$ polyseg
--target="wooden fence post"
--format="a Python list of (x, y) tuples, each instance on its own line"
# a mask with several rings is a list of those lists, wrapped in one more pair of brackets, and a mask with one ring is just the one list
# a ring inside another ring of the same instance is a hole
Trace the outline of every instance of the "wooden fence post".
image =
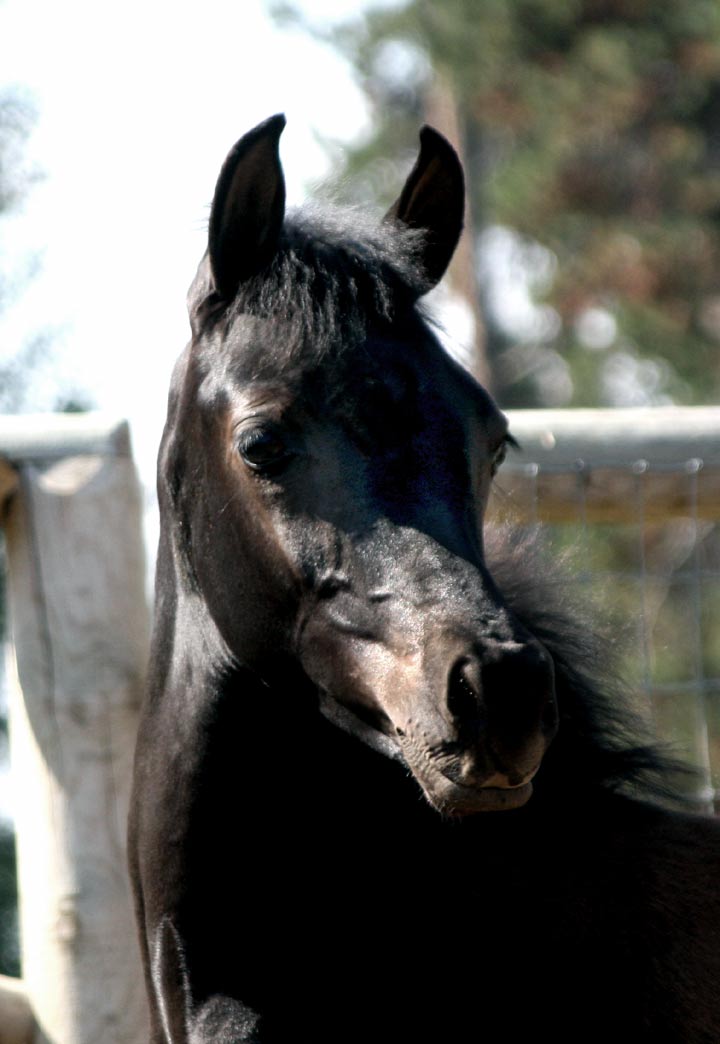
[(35, 1044), (139, 1044), (148, 1040), (145, 999), (126, 869), (125, 836), (132, 760), (149, 631), (144, 579), (140, 492), (123, 425), (109, 441), (109, 451), (43, 459), (19, 460), (19, 488), (10, 505), (5, 527), (8, 564), (8, 595), (15, 670), (10, 693), (11, 759), (15, 792), (23, 979), (36, 1024)]
[(32, 1044), (35, 1032), (35, 1024), (23, 981), (0, 976), (0, 1044)]

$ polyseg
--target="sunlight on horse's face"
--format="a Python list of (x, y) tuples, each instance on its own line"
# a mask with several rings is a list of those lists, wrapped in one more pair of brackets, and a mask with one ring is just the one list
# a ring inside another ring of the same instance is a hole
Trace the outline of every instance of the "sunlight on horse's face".
[(410, 315), (402, 338), (369, 338), (358, 351), (339, 353), (331, 366), (288, 365), (274, 375), (252, 365), (261, 337), (283, 335), (278, 325), (240, 319), (224, 341), (223, 367), (202, 367), (203, 350), (196, 351), (196, 365), (214, 375), (197, 381), (206, 446), (221, 438), (223, 467), (213, 472), (215, 505), (207, 517), (208, 538), (235, 547), (240, 578), (204, 577), (208, 599), (230, 649), (239, 657), (248, 656), (246, 613), (239, 614), (237, 600), (253, 602), (253, 586), (284, 592), (277, 620), (264, 623), (266, 643), (255, 635), (258, 663), (282, 650), (299, 663), (327, 700), (349, 712), (349, 721), (378, 734), (410, 767), (433, 805), (449, 814), (519, 806), (531, 795), (531, 781), (556, 726), (551, 659), (506, 611), (483, 563), (482, 523), (490, 482), (508, 435), (505, 419), (485, 392), (445, 354), (421, 322)]

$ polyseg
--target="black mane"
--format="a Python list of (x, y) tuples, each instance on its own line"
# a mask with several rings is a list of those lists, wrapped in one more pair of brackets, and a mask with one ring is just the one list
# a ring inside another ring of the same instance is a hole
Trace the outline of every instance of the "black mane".
[(522, 535), (506, 526), (489, 529), (486, 550), (489, 567), (506, 601), (530, 632), (542, 642), (553, 658), (561, 725), (557, 736), (547, 754), (537, 784), (537, 797), (558, 801), (558, 792), (566, 791), (569, 779), (578, 794), (600, 789), (629, 793), (652, 800), (679, 806), (690, 802), (681, 784), (695, 771), (655, 737), (651, 728), (635, 707), (632, 687), (623, 680), (618, 662), (622, 649), (604, 632), (599, 608), (572, 596), (572, 566), (551, 558), (538, 536)]

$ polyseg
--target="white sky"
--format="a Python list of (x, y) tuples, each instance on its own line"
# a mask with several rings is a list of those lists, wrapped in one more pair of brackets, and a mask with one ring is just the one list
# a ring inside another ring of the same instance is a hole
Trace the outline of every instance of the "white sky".
[[(281, 144), (290, 204), (301, 202), (329, 170), (329, 159), (316, 135), (346, 143), (363, 132), (367, 118), (365, 104), (344, 63), (328, 49), (298, 33), (282, 32), (270, 22), (263, 0), (114, 0), (0, 0), (0, 86), (17, 85), (31, 96), (39, 117), (25, 152), (28, 164), (43, 175), (17, 215), (0, 220), (0, 272), (38, 257), (40, 269), (14, 306), (0, 316), (0, 359), (14, 355), (31, 335), (55, 329), (54, 364), (32, 381), (33, 408), (51, 409), (59, 391), (76, 389), (90, 397), (96, 408), (130, 419), (137, 463), (147, 489), (153, 488), (156, 450), (162, 426), (170, 371), (188, 336), (184, 295), (205, 247), (207, 214), (220, 164), (237, 137), (268, 116), (283, 110), (289, 119)], [(314, 20), (359, 12), (368, 0), (305, 0)], [(0, 768), (0, 817), (10, 813), (10, 790)], [(156, 524), (153, 510), (148, 511), (149, 558), (154, 554)]]
[[(328, 171), (328, 158), (315, 134), (347, 142), (362, 132), (368, 118), (364, 103), (344, 63), (328, 49), (298, 33), (282, 32), (269, 20), (263, 0), (204, 0), (196, 3), (144, 0), (104, 3), (99, 0), (5, 0), (0, 3), (0, 84), (16, 84), (30, 91), (40, 116), (26, 152), (29, 163), (44, 175), (17, 217), (0, 222), (0, 252), (22, 258), (38, 253), (42, 268), (10, 313), (0, 318), (0, 357), (13, 353), (27, 336), (47, 328), (60, 331), (55, 344), (57, 371), (33, 391), (39, 407), (51, 407), (59, 383), (88, 393), (97, 407), (130, 418), (138, 463), (144, 478), (151, 481), (171, 365), (187, 339), (184, 295), (205, 245), (205, 224), (220, 163), (236, 138), (265, 117), (284, 110), (289, 120), (281, 144), (290, 203), (299, 203)], [(313, 19), (357, 12), (368, 5), (361, 0), (306, 0)]]

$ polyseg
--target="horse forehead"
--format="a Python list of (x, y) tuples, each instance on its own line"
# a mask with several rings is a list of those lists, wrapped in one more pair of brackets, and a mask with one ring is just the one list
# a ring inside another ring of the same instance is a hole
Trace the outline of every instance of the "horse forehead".
[(219, 374), (240, 384), (245, 384), (259, 380), (269, 382), (277, 378), (288, 379), (291, 373), (300, 371), (302, 353), (290, 324), (275, 316), (266, 317), (240, 313), (235, 317), (229, 326), (210, 343), (211, 360)]
[[(369, 336), (356, 343), (339, 342), (319, 353), (314, 345), (298, 341), (296, 325), (285, 323), (281, 317), (239, 314), (229, 326), (212, 334), (199, 348), (204, 376), (199, 386), (200, 398), (214, 404), (225, 400), (241, 410), (269, 407), (280, 415), (296, 407), (317, 408), (326, 416), (335, 413), (346, 416), (378, 407), (372, 390), (382, 384), (393, 390), (395, 401), (412, 402), (432, 414), (475, 415), (489, 430), (502, 423), (502, 416), (488, 393), (448, 355), (422, 323), (416, 321), (397, 333)], [(422, 425), (421, 415), (414, 420)]]

